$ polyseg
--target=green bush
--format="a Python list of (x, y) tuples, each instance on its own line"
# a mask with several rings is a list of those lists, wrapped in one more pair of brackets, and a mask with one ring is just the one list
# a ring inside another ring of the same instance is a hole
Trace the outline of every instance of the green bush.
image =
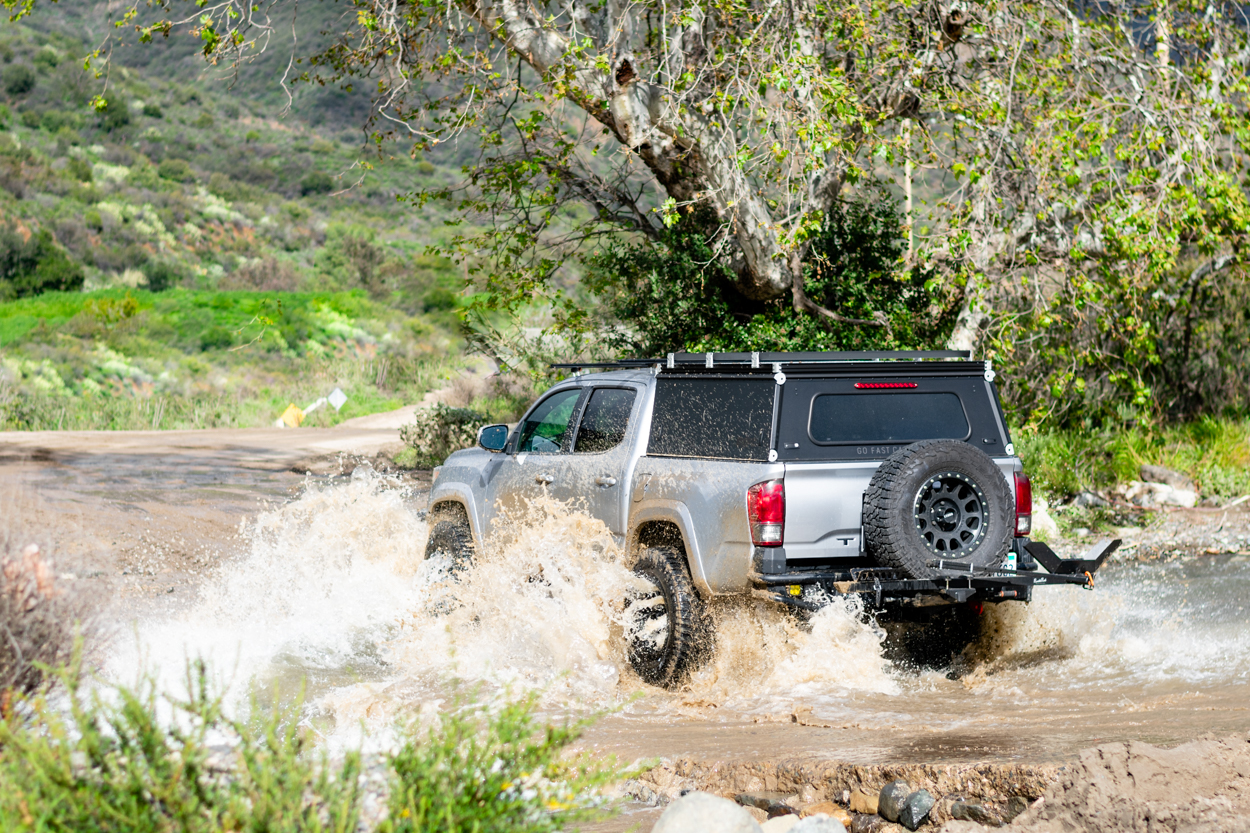
[(39, 129), (42, 125), (42, 114), (34, 110), (26, 110), (21, 113), (20, 120), (23, 125), (32, 129)]
[(335, 185), (334, 179), (327, 173), (319, 171), (312, 171), (305, 175), (300, 183), (301, 194), (306, 195), (314, 195), (328, 193), (334, 189)]
[(249, 130), (245, 135), (245, 141), (249, 143), (259, 142), (261, 135), (257, 130)]
[(42, 67), (49, 71), (55, 69), (60, 62), (60, 55), (56, 50), (49, 46), (43, 46), (36, 54), (33, 60), (36, 66)]
[(110, 132), (127, 126), (131, 120), (129, 109), (125, 102), (117, 99), (106, 102), (106, 106), (99, 111), (100, 123), (101, 128)]
[(163, 118), (163, 111), (159, 104), (152, 102), (145, 102), (142, 112), (144, 116), (157, 119)]
[(195, 181), (195, 175), (189, 164), (185, 159), (175, 158), (167, 158), (160, 163), (157, 169), (158, 176), (162, 179), (182, 183), (188, 183)]
[(410, 457), (415, 468), (429, 468), (439, 465), (454, 451), (474, 446), (480, 428), (488, 423), (487, 417), (473, 410), (450, 407), (442, 403), (437, 403), (431, 408), (417, 411), (414, 422), (400, 428), (400, 439), (414, 452)]
[(36, 75), (31, 68), (23, 64), (10, 64), (0, 74), (0, 82), (9, 95), (17, 97), (25, 96), (35, 88), (37, 81)]
[[(74, 670), (61, 673), (65, 704), (59, 708), (42, 696), (26, 701), (9, 711), (22, 717), (0, 720), (0, 829), (57, 832), (89, 830), (105, 833), (218, 833), (226, 830), (253, 833), (352, 833), (358, 828), (360, 755), (350, 752), (339, 766), (330, 764), (324, 755), (311, 756), (297, 714), (282, 709), (251, 724), (226, 717), (221, 696), (213, 694), (204, 665), (197, 662), (189, 670), (186, 700), (157, 696), (150, 681), (134, 691), (119, 686), (104, 692), (86, 690)], [(174, 713), (163, 720), (159, 715), (170, 706)], [(232, 754), (219, 751), (224, 742)]]
[(489, 706), (475, 705), (445, 713), (433, 727), (423, 732), (415, 724), (409, 727), (402, 747), (393, 755), (389, 818), (379, 828), (379, 833), (543, 833), (562, 830), (569, 823), (606, 816), (607, 803), (596, 795), (598, 788), (624, 776), (613, 761), (597, 762), (585, 755), (570, 759), (563, 756), (568, 746), (579, 738), (587, 723), (561, 727), (537, 725), (533, 715), (537, 698), (532, 695), (492, 711)]
[(84, 282), (84, 274), (80, 265), (71, 260), (57, 244), (49, 231), (41, 228), (25, 237), (13, 224), (0, 228), (0, 301), (29, 296), (52, 290), (70, 291), (80, 289)]
[(103, 230), (103, 218), (99, 211), (95, 209), (88, 209), (84, 214), (84, 223), (90, 229), (98, 232)]
[(74, 157), (69, 159), (66, 170), (75, 180), (89, 183), (93, 181), (92, 165), (84, 159)]
[(213, 127), (215, 123), (215, 119), (211, 113), (205, 111), (200, 113), (200, 114), (193, 123), (194, 126), (198, 128), (205, 129)]

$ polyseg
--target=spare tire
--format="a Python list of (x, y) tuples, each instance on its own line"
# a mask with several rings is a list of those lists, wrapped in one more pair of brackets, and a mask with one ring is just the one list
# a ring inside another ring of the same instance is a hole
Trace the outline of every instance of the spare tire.
[[(979, 572), (997, 569), (1005, 559), (1013, 536), (1014, 495), (1000, 469), (986, 453), (964, 441), (928, 440), (910, 445), (883, 461), (865, 491), (863, 520), (866, 551), (883, 567), (892, 568), (915, 580), (967, 576), (969, 569)], [(945, 563), (942, 569), (929, 565), (937, 560)]]

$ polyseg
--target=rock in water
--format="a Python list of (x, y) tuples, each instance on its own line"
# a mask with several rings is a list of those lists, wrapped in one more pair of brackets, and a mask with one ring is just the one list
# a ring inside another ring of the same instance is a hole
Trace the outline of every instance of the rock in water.
[(934, 796), (926, 790), (921, 789), (908, 795), (904, 801), (899, 813), (898, 821), (910, 830), (916, 830), (927, 816), (936, 803)]
[(907, 798), (911, 793), (910, 787), (906, 781), (900, 779), (891, 782), (884, 786), (878, 795), (878, 813), (889, 822), (898, 822), (903, 805)]
[(810, 816), (789, 829), (789, 833), (847, 833), (846, 827), (839, 821), (833, 817)]
[(703, 833), (762, 833), (762, 828), (745, 810), (732, 801), (702, 792), (692, 792), (670, 804), (652, 829), (652, 833), (692, 833), (696, 831)]

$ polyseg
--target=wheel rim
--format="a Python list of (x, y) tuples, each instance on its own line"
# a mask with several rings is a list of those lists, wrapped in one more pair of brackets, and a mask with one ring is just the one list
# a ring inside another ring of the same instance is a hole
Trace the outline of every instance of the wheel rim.
[(636, 666), (641, 665), (650, 670), (658, 670), (651, 667), (662, 665), (671, 639), (671, 632), (668, 602), (659, 583), (646, 573), (640, 572), (635, 574), (639, 586), (630, 589), (626, 597), (625, 619), (631, 659)]
[(977, 483), (964, 474), (954, 471), (937, 474), (928, 478), (917, 493), (914, 506), (914, 515), (917, 532), (927, 548), (937, 554), (959, 558), (966, 556), (976, 549), (985, 534), (987, 503), (982, 490)]

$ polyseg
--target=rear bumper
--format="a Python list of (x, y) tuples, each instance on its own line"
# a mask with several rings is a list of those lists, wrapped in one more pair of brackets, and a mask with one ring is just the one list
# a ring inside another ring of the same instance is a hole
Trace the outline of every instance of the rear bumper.
[[(1065, 584), (1093, 588), (1093, 576), (1106, 560), (1121, 544), (1120, 539), (1103, 539), (1081, 559), (1062, 559), (1041, 542), (1025, 542), (1023, 548), (1045, 568), (1045, 572), (1028, 569), (1001, 569), (985, 573), (974, 572), (936, 579), (910, 579), (891, 569), (869, 568), (842, 570), (793, 570), (773, 571), (779, 566), (775, 559), (750, 575), (756, 597), (804, 609), (817, 609), (822, 606), (807, 590), (817, 586), (830, 596), (858, 595), (870, 605), (954, 603), (973, 601), (995, 602), (1009, 600), (1030, 601), (1034, 586)], [(950, 570), (952, 565), (936, 561), (929, 566)]]

